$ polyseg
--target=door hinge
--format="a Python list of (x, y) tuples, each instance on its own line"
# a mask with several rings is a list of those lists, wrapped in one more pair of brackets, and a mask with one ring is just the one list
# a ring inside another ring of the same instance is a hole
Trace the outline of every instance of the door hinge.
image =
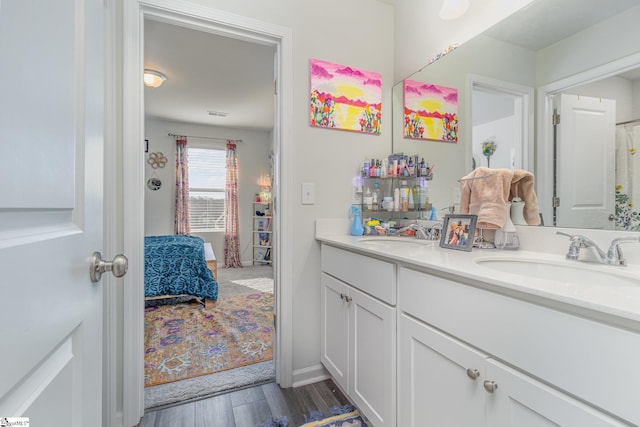
[(560, 114), (553, 114), (552, 120), (552, 124), (555, 126), (559, 125), (560, 123)]
[(276, 319), (277, 315), (274, 311), (273, 316), (273, 322), (274, 330), (277, 330), (277, 324)]
[(552, 202), (552, 207), (559, 207), (560, 205), (560, 198), (556, 196), (557, 197), (553, 197)]
[(274, 80), (274, 95), (278, 95), (278, 91), (277, 80)]

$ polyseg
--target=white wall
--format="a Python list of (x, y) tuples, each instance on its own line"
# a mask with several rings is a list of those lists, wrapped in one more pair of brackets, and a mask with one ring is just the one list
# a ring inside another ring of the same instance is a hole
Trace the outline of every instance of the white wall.
[(536, 65), (537, 86), (542, 86), (586, 70), (601, 66), (615, 60), (637, 53), (638, 49), (637, 40), (640, 40), (640, 5), (600, 23), (537, 52)]
[[(252, 222), (253, 202), (255, 195), (259, 190), (257, 183), (260, 175), (270, 173), (269, 154), (271, 147), (271, 132), (233, 129), (156, 120), (145, 120), (145, 138), (149, 140), (149, 152), (144, 156), (147, 160), (149, 153), (161, 151), (168, 159), (167, 167), (154, 169), (145, 162), (145, 181), (154, 175), (160, 178), (163, 184), (160, 190), (154, 191), (145, 188), (145, 235), (174, 234), (175, 190), (175, 140), (169, 133), (227, 139), (242, 140), (237, 146), (239, 173), (238, 193), (241, 257), (242, 263), (249, 266), (252, 262)], [(224, 232), (206, 233), (192, 233), (201, 237), (205, 240), (212, 243), (219, 267), (224, 265)], [(224, 148), (227, 143), (222, 140), (213, 140), (194, 138), (188, 138), (188, 146), (213, 146)]]
[(394, 67), (395, 73), (395, 82), (399, 82), (423, 67), (440, 52), (455, 43), (462, 44), (533, 1), (534, 0), (495, 0), (471, 1), (468, 12), (460, 18), (449, 21), (444, 21), (439, 18), (438, 13), (442, 4), (442, 0), (396, 0), (395, 27), (394, 39), (395, 49)]

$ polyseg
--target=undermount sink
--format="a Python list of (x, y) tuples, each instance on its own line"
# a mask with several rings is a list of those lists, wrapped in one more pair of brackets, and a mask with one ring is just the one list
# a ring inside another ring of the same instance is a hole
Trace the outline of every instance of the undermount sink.
[(526, 259), (493, 257), (475, 259), (476, 264), (505, 273), (520, 275), (538, 279), (549, 280), (566, 283), (579, 283), (613, 286), (640, 286), (640, 278), (626, 272), (619, 267), (568, 261), (554, 261), (534, 259)]
[(357, 240), (360, 243), (369, 243), (375, 245), (427, 245), (432, 243), (435, 241), (431, 240), (417, 239), (413, 237), (382, 236), (368, 236), (366, 237), (362, 237)]

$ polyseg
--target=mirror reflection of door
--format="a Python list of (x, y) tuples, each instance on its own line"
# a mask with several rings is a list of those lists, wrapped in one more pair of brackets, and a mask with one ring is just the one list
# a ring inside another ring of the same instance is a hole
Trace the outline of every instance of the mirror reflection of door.
[[(529, 131), (529, 116), (531, 111), (530, 102), (533, 92), (531, 88), (511, 84), (507, 82), (489, 81), (480, 77), (472, 77), (471, 107), (472, 127), (472, 167), (479, 167), (503, 168), (512, 169), (528, 169), (528, 154), (530, 137)], [(494, 150), (483, 149), (488, 143), (493, 143)]]
[(555, 175), (558, 205), (554, 210), (554, 225), (587, 228), (613, 229), (615, 224), (613, 215), (615, 211), (614, 201), (615, 185), (615, 134), (616, 100), (567, 94), (563, 93), (555, 97), (555, 109), (560, 115), (559, 123), (556, 132), (556, 145), (557, 165)]

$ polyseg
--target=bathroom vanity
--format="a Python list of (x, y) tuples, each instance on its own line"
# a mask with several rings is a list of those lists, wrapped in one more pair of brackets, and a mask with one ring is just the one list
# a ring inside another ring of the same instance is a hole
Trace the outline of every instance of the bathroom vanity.
[[(322, 364), (375, 427), (474, 426), (620, 426), (640, 424), (640, 370), (636, 369), (640, 356), (640, 269), (637, 264), (622, 268), (564, 260), (562, 255), (523, 251), (474, 250), (470, 253), (439, 248), (438, 242), (319, 234), (322, 254)], [(610, 283), (598, 277), (612, 277)]]

